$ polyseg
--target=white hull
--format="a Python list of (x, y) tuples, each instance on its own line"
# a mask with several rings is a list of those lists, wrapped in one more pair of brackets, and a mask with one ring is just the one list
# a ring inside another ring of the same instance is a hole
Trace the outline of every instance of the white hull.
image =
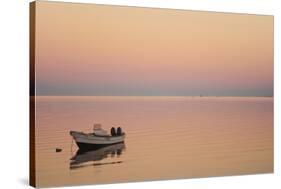
[(71, 131), (70, 130), (70, 134), (76, 142), (78, 144), (84, 144), (101, 145), (108, 145), (112, 144), (119, 143), (123, 142), (125, 138), (125, 134), (123, 134), (119, 136), (109, 136), (111, 135), (105, 136), (99, 136), (92, 134), (86, 134), (81, 132)]

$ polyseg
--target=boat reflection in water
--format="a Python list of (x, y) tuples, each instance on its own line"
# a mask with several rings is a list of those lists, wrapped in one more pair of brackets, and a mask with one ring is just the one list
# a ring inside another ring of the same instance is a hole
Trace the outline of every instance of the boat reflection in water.
[[(96, 166), (112, 164), (118, 164), (123, 162), (117, 159), (122, 155), (122, 151), (126, 148), (124, 143), (117, 143), (119, 144), (115, 144), (104, 147), (101, 147), (97, 149), (89, 151), (83, 151), (79, 150), (77, 151), (75, 156), (71, 158), (70, 167), (70, 169), (74, 169), (86, 167), (91, 166)], [(106, 158), (111, 158), (109, 159), (114, 161), (106, 162), (102, 162), (102, 160), (108, 159)]]

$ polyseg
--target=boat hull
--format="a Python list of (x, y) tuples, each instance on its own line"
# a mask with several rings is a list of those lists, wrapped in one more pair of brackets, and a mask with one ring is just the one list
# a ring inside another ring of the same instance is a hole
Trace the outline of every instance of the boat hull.
[(86, 143), (76, 142), (76, 143), (79, 148), (79, 150), (84, 151), (97, 150), (101, 148), (102, 148), (116, 144), (120, 144), (125, 142), (123, 141), (121, 142), (114, 143), (108, 144), (92, 144)]
[(125, 138), (125, 133), (121, 134), (123, 135), (115, 136), (97, 136), (93, 134), (86, 134), (81, 132), (71, 131), (70, 130), (70, 135), (72, 136), (80, 150), (92, 150), (101, 148), (107, 146), (120, 143), (123, 143)]

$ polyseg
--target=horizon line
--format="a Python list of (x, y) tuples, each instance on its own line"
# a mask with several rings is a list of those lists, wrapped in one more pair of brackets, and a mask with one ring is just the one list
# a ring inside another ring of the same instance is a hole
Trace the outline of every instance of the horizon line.
[[(271, 96), (263, 95), (265, 96), (244, 96), (236, 95), (238, 96), (226, 95), (35, 95), (35, 97), (272, 97), (270, 98), (274, 97), (273, 95)], [(34, 95), (29, 95), (32, 96)]]

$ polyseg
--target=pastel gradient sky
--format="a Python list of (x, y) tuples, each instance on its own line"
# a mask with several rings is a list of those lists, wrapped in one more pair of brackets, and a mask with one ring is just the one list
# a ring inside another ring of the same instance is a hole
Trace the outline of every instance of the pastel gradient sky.
[(273, 96), (273, 16), (215, 13), (207, 12), (113, 6), (48, 2), (37, 2), (36, 11), (36, 95), (85, 95), (126, 96), (135, 95), (140, 96), (144, 95), (179, 96), (199, 95), (224, 96)]

